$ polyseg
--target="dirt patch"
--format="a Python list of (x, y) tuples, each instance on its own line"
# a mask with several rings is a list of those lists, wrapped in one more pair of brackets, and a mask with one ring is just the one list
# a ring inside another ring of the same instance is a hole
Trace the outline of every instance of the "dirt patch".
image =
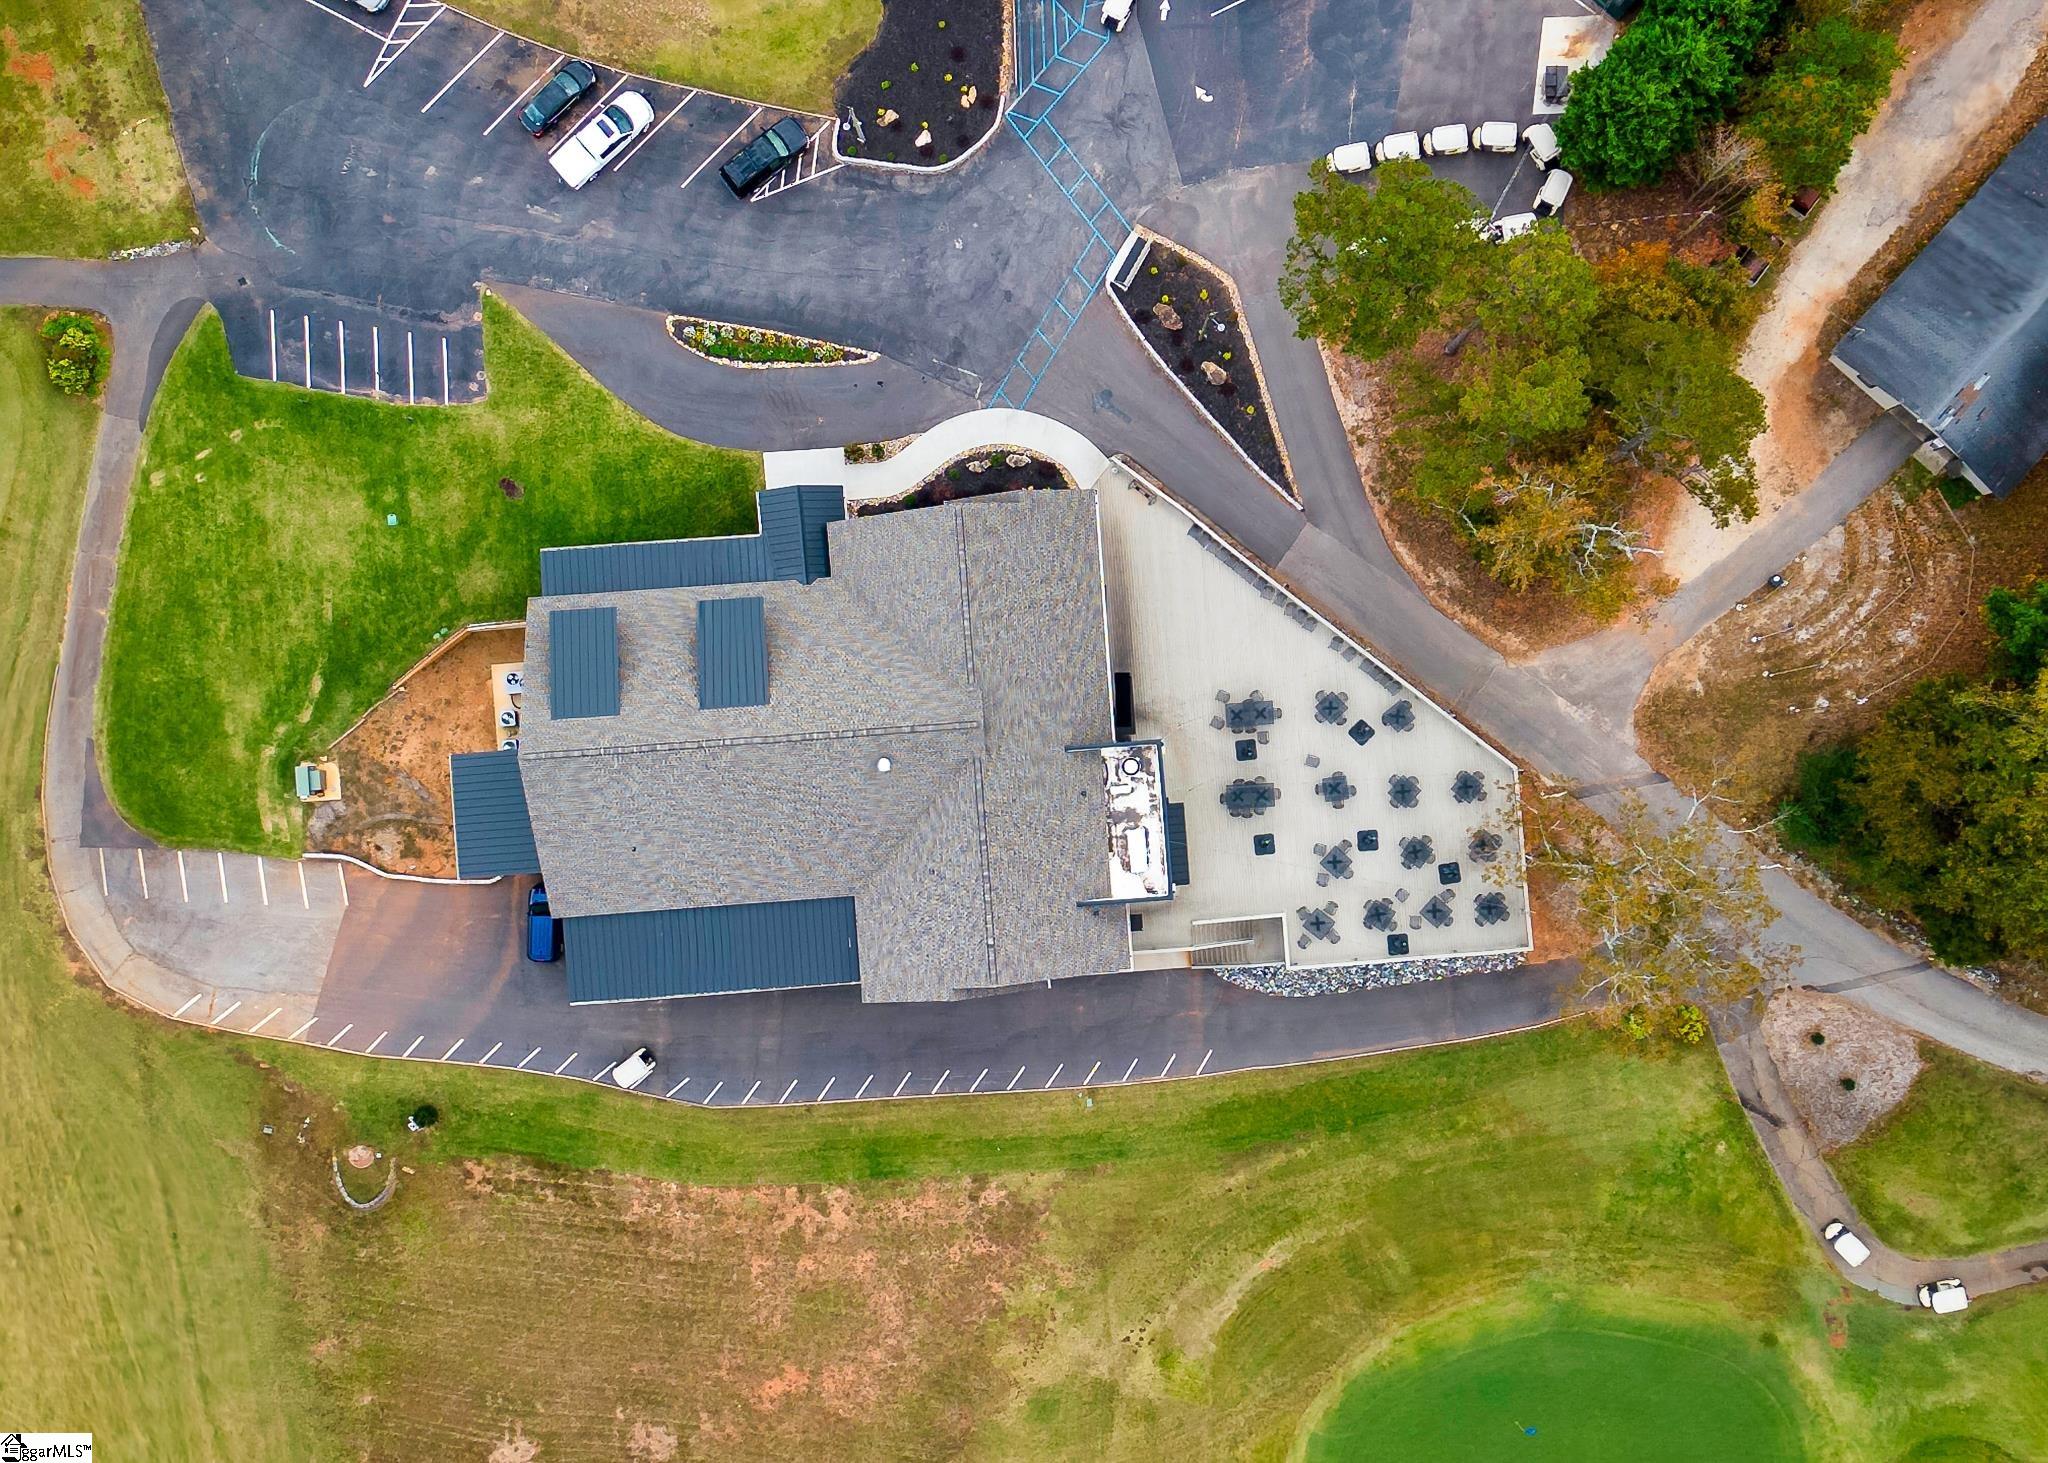
[(0, 42), (7, 54), (5, 69), (8, 74), (26, 80), (47, 95), (55, 88), (56, 70), (52, 57), (46, 52), (22, 52), (15, 32), (11, 26), (0, 31)]
[(307, 843), (310, 849), (351, 854), (388, 871), (449, 878), (455, 874), (449, 758), (453, 753), (491, 750), (498, 745), (489, 678), (490, 665), (523, 659), (523, 628), (469, 633), (385, 699), (332, 749), (341, 771), (342, 799), (317, 807), (308, 821)]
[(1922, 1065), (1916, 1037), (1841, 997), (1795, 987), (1778, 993), (1770, 1001), (1762, 1022), (1766, 1046), (1793, 1100), (1807, 1120), (1824, 1150), (1832, 1150), (1854, 1140), (1903, 1101)]
[(1578, 188), (1561, 218), (1580, 255), (1594, 262), (1621, 249), (1641, 243), (1667, 244), (1675, 257), (1703, 265), (1717, 263), (1735, 252), (1722, 233), (1718, 213), (1701, 207), (1693, 186), (1675, 177), (1657, 186), (1604, 192)]
[(956, 159), (996, 125), (1004, 81), (1005, 0), (883, 0), (882, 22), (872, 43), (855, 60), (835, 88), (837, 110), (858, 118), (865, 139), (841, 135), (840, 151), (847, 155), (916, 166), (939, 166)]

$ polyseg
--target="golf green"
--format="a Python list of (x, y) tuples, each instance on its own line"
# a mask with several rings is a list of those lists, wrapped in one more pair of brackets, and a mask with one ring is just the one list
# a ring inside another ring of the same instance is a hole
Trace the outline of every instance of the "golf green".
[(1790, 1389), (1776, 1360), (1759, 1354), (1747, 1365), (1727, 1357), (1726, 1337), (1694, 1337), (1670, 1328), (1611, 1330), (1574, 1322), (1484, 1336), (1464, 1345), (1418, 1348), (1413, 1359), (1370, 1368), (1353, 1380), (1307, 1442), (1310, 1463), (1363, 1459), (1558, 1460), (1769, 1460), (1801, 1457), (1799, 1430), (1779, 1394)]

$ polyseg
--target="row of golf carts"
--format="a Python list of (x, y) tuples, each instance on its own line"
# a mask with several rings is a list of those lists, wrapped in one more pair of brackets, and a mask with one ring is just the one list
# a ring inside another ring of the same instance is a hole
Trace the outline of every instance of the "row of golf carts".
[(1424, 132), (1408, 131), (1388, 135), (1376, 143), (1357, 142), (1340, 145), (1327, 156), (1331, 170), (1345, 174), (1365, 173), (1376, 164), (1395, 160), (1458, 156), (1473, 151), (1507, 154), (1526, 144), (1530, 160), (1546, 173), (1531, 210), (1487, 222), (1481, 230), (1490, 241), (1501, 242), (1527, 232), (1541, 218), (1559, 213), (1575, 181), (1570, 173), (1555, 166), (1561, 153), (1553, 127), (1541, 121), (1519, 131), (1512, 121), (1487, 121), (1469, 127), (1461, 122), (1441, 125)]

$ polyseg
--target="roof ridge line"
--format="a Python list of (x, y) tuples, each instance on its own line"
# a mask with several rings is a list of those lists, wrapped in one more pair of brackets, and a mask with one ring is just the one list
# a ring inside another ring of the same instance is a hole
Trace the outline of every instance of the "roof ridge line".
[(538, 761), (731, 747), (810, 743), (950, 731), (984, 731), (984, 719), (944, 721), (779, 734), (560, 749), (545, 751), (521, 749), (520, 754)]

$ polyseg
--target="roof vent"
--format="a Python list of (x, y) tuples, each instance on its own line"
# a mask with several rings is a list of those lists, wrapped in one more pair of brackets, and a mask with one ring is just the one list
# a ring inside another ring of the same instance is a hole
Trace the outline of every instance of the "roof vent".
[(878, 758), (875, 765), (878, 773), (886, 773), (890, 771), (892, 767), (892, 760), (887, 756), (883, 756)]

